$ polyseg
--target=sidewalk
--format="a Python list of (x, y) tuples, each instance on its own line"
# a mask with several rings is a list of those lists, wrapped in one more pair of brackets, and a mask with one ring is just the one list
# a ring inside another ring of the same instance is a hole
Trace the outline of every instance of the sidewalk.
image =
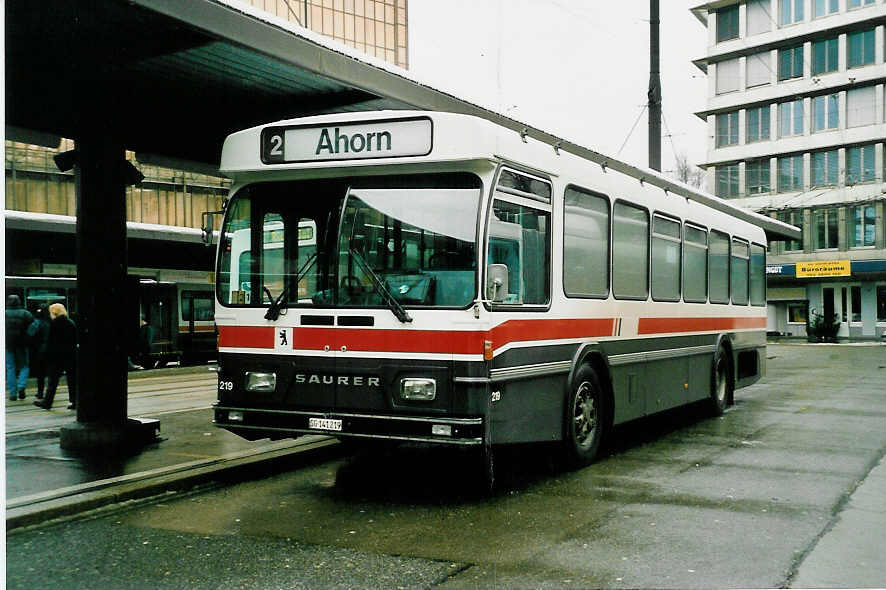
[(324, 436), (307, 436), (292, 440), (251, 442), (213, 426), (211, 404), (216, 398), (216, 376), (207, 366), (133, 372), (129, 374), (128, 413), (130, 417), (149, 417), (160, 419), (160, 440), (127, 457), (83, 457), (65, 452), (59, 446), (59, 427), (76, 420), (76, 412), (67, 410), (67, 389), (60, 388), (51, 412), (32, 406), (34, 387), (29, 385), (27, 400), (5, 402), (6, 438), (6, 521), (8, 530), (116, 503), (183, 489), (224, 476), (246, 475), (247, 469), (272, 469), (279, 464), (292, 467), (295, 455), (303, 461), (337, 452), (337, 440)]
[(883, 556), (886, 545), (886, 464), (882, 459), (854, 491), (846, 504), (801, 564), (791, 582), (792, 588), (886, 588), (886, 561)]

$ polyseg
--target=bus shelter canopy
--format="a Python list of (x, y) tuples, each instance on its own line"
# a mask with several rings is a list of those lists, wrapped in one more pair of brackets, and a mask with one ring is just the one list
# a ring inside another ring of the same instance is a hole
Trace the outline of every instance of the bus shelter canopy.
[(297, 25), (265, 14), (238, 0), (96, 0), (90, 2), (6, 0), (6, 124), (25, 131), (44, 142), (47, 134), (75, 138), (84, 135), (84, 113), (100, 98), (108, 128), (118, 130), (127, 149), (136, 151), (141, 162), (154, 155), (217, 169), (223, 139), (232, 132), (273, 121), (325, 113), (397, 109), (439, 110), (479, 116), (562, 150), (631, 175), (671, 193), (698, 201), (762, 225), (770, 239), (799, 239), (800, 229), (743, 209), (641, 167), (637, 167), (519, 122), (500, 112), (459, 99), (404, 70), (358, 52)]

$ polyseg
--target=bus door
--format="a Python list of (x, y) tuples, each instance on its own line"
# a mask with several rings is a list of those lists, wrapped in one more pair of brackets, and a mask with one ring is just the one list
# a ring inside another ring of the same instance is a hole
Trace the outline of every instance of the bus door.
[[(140, 352), (139, 347), (149, 345), (150, 349), (151, 364), (158, 362), (162, 365), (178, 356), (177, 329), (178, 331), (176, 287), (173, 283), (163, 283), (152, 281), (142, 281), (140, 285), (139, 302), (140, 313), (138, 333), (138, 339), (135, 345), (135, 349)], [(140, 324), (143, 318), (147, 325)]]
[(212, 291), (192, 289), (183, 289), (180, 295), (180, 316), (178, 324), (178, 346), (182, 356), (181, 360), (184, 364), (213, 357), (216, 346), (216, 338), (214, 326), (214, 304)]

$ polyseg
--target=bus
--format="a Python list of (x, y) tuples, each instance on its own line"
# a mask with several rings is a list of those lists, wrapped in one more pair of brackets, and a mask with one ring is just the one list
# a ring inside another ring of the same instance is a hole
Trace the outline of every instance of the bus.
[[(491, 471), (492, 450), (499, 445), (549, 442), (572, 468), (592, 463), (612, 426), (691, 403), (704, 402), (718, 416), (732, 403), (735, 390), (756, 383), (765, 373), (766, 304), (765, 269), (767, 234), (789, 236), (797, 229), (646, 171), (595, 158), (476, 116), (438, 112), (390, 111), (315, 116), (259, 126), (229, 135), (223, 146), (221, 170), (233, 180), (221, 230), (217, 256), (216, 321), (219, 332), (218, 400), (214, 405), (214, 424), (248, 439), (282, 438), (321, 433), (347, 440), (406, 441), (477, 449)], [(301, 242), (306, 226), (313, 232), (311, 244)]]

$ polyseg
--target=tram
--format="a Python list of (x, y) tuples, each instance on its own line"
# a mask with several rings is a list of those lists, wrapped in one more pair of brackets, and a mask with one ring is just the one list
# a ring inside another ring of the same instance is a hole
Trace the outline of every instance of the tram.
[(214, 406), (214, 424), (249, 439), (294, 437), (321, 432), (345, 439), (407, 441), (481, 449), (487, 458), (496, 444), (553, 442), (571, 467), (591, 463), (612, 426), (693, 402), (706, 402), (714, 414), (723, 414), (738, 389), (757, 382), (765, 372), (766, 291), (765, 287), (766, 229), (774, 234), (795, 229), (646, 171), (611, 165), (477, 117), (452, 113), (392, 111), (327, 115), (283, 121), (234, 133), (224, 142), (221, 170), (233, 180), (217, 250), (215, 318), (219, 332), (218, 400)]
[[(212, 277), (210, 272), (163, 269), (129, 268), (129, 277), (133, 284), (137, 284), (138, 302), (138, 313), (120, 320), (127, 322), (133, 336), (129, 346), (131, 359), (142, 368), (160, 368), (171, 362), (194, 364), (214, 360), (217, 356), (217, 337), (214, 321), (214, 302)], [(17, 294), (28, 310), (34, 312), (39, 307), (62, 302), (76, 323), (78, 311), (78, 298), (75, 276), (20, 275), (6, 277), (6, 295)], [(149, 352), (139, 350), (136, 341), (141, 319), (152, 327), (153, 336)]]

